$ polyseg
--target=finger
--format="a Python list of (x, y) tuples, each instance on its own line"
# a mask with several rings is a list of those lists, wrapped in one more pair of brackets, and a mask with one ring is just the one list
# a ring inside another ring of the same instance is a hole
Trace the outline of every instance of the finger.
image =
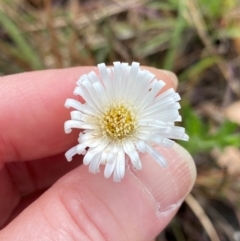
[(133, 240), (144, 241), (153, 239), (167, 224), (174, 215), (184, 199), (191, 189), (195, 180), (196, 174), (195, 166), (191, 157), (185, 150), (176, 144), (172, 149), (157, 147), (168, 162), (168, 167), (164, 169), (159, 164), (146, 154), (141, 156), (143, 164), (143, 170), (137, 172), (129, 168), (124, 179), (119, 183), (115, 183), (103, 177), (102, 173), (94, 175), (89, 173), (86, 166), (81, 166), (66, 175), (36, 201), (26, 209), (1, 232), (0, 237), (1, 240), (56, 240)]
[(6, 164), (4, 168), (6, 169), (10, 178), (18, 192), (22, 196), (34, 192), (34, 191), (44, 189), (49, 187), (61, 177), (81, 164), (82, 164), (82, 156), (77, 156), (74, 160), (74, 162), (67, 162), (65, 157), (63, 153), (62, 154), (56, 155), (52, 157), (48, 157), (30, 162), (11, 162)]
[(23, 197), (25, 203), (29, 200), (29, 195), (48, 188), (61, 177), (68, 172), (72, 170), (81, 164), (82, 160), (81, 156), (75, 158), (74, 162), (67, 162), (64, 155), (60, 154), (55, 156), (29, 162), (11, 162), (7, 163), (1, 171), (0, 169), (0, 197), (5, 197), (0, 199), (0, 227), (5, 223), (15, 209), (18, 208), (17, 212), (20, 212), (23, 205), (20, 205), (21, 201)]
[[(48, 187), (65, 173), (79, 165), (76, 161), (69, 164), (65, 161), (65, 157), (61, 154), (54, 157), (46, 158), (29, 163), (23, 162), (19, 163), (15, 162), (9, 163), (6, 167), (8, 171), (6, 174), (6, 170), (0, 173), (1, 183), (2, 188), (0, 188), (0, 196), (6, 197), (1, 201), (0, 220), (0, 224), (2, 224), (8, 216), (12, 213), (13, 209), (17, 206), (22, 196)], [(158, 76), (158, 70), (151, 68), (147, 68), (153, 73)], [(174, 73), (169, 75), (173, 75), (171, 78), (174, 80)], [(170, 83), (166, 85), (170, 86)], [(7, 190), (13, 190), (10, 192)], [(6, 205), (8, 208), (6, 209)]]
[[(39, 71), (2, 77), (0, 83), (0, 111), (1, 115), (0, 122), (0, 166), (5, 162), (12, 161), (37, 159), (58, 154), (65, 151), (75, 144), (76, 136), (79, 133), (73, 132), (72, 134), (66, 135), (63, 130), (63, 124), (69, 117), (69, 111), (63, 106), (65, 102), (66, 98), (76, 98), (72, 93), (78, 78), (82, 75), (88, 73), (93, 70), (97, 71), (97, 67), (80, 67), (68, 69)], [(175, 86), (175, 81), (165, 72), (152, 68), (146, 68), (155, 74), (157, 78), (166, 81), (165, 89)]]
[[(176, 89), (178, 85), (178, 79), (176, 75), (172, 72), (167, 70), (162, 69), (158, 69), (151, 67), (144, 66), (144, 70), (145, 69), (153, 73), (157, 78), (157, 79), (165, 81), (166, 83), (165, 89), (162, 90), (165, 90), (172, 87), (172, 88)], [(162, 75), (159, 74), (162, 73)]]
[(25, 160), (34, 159), (56, 154), (70, 144), (71, 140), (71, 136), (66, 137), (63, 130), (63, 123), (68, 117), (68, 111), (63, 107), (66, 97), (72, 97), (73, 87), (79, 76), (95, 68), (85, 67), (83, 68), (76, 68), (64, 70), (55, 70), (39, 71), (13, 75), (1, 78), (0, 85), (0, 96), (2, 97), (0, 101), (0, 110), (2, 118), (0, 120), (0, 154), (2, 162), (6, 161)]
[(1, 170), (0, 171), (0, 217), (0, 230), (2, 226), (7, 220), (14, 209), (18, 204), (20, 200), (19, 194), (11, 180), (5, 168)]

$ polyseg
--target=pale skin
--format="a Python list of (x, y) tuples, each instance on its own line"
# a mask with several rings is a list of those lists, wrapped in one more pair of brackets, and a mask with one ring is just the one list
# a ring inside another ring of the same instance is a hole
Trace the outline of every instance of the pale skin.
[[(0, 188), (0, 240), (84, 240), (145, 241), (151, 241), (159, 234), (175, 215), (184, 198), (190, 191), (195, 181), (196, 173), (194, 162), (188, 153), (177, 144), (171, 149), (158, 147), (158, 149), (166, 159), (169, 166), (165, 169), (160, 166), (146, 154), (141, 155), (143, 170), (137, 172), (131, 168), (127, 167), (125, 176), (121, 183), (114, 183), (111, 178), (106, 180), (103, 176), (103, 169), (96, 175), (89, 173), (86, 166), (81, 165), (82, 156), (75, 157), (70, 164), (65, 160), (64, 152), (77, 143), (78, 130), (66, 135), (63, 130), (63, 123), (69, 119), (69, 111), (63, 107), (66, 98), (77, 98), (72, 94), (77, 78), (83, 74), (96, 69), (96, 67), (79, 67), (68, 69), (39, 71), (6, 76), (0, 78)], [(166, 88), (176, 88), (176, 77), (166, 72), (152, 68), (144, 67), (155, 74), (157, 78), (166, 81)]]

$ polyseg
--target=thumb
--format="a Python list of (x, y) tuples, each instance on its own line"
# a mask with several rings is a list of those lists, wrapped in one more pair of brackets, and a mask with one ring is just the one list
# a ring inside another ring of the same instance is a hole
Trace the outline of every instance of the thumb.
[(157, 148), (166, 159), (168, 163), (167, 168), (163, 168), (146, 153), (141, 156), (143, 167), (142, 171), (134, 171), (131, 167), (127, 168), (125, 177), (120, 183), (116, 183), (109, 179), (105, 179), (102, 173), (94, 175), (89, 173), (86, 166), (80, 166), (63, 177), (37, 200), (27, 208), (3, 230), (0, 236), (0, 240), (92, 240), (96, 241), (107, 240), (113, 240), (118, 241), (127, 240), (132, 241), (136, 240), (141, 241), (151, 240), (158, 235), (161, 230), (165, 227), (175, 214), (185, 197), (191, 189), (195, 180), (196, 174), (195, 166), (193, 161), (189, 154), (176, 143), (172, 149), (160, 147)]

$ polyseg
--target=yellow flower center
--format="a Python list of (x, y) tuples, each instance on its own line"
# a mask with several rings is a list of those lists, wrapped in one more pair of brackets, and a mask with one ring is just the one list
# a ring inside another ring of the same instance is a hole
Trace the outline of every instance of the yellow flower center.
[(137, 124), (135, 112), (134, 112), (132, 107), (122, 103), (116, 103), (109, 107), (103, 115), (100, 121), (100, 124), (103, 134), (115, 140), (121, 140), (132, 135), (135, 132)]

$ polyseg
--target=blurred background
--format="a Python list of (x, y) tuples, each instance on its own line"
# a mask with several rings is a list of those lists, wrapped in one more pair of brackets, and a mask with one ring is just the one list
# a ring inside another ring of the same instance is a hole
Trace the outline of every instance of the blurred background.
[(0, 0), (0, 75), (4, 75), (33, 70), (89, 65), (95, 65), (100, 62), (111, 64), (115, 60), (127, 62), (137, 61), (142, 64), (170, 70), (175, 72), (178, 76), (180, 81), (178, 90), (182, 98), (182, 107), (181, 112), (186, 130), (190, 137), (190, 142), (180, 142), (193, 156), (198, 170), (197, 180), (192, 192), (187, 198), (174, 219), (165, 230), (156, 240), (167, 241), (185, 241), (189, 240), (198, 241), (240, 241), (240, 134), (239, 130), (240, 120), (240, 0), (82, 0)]

